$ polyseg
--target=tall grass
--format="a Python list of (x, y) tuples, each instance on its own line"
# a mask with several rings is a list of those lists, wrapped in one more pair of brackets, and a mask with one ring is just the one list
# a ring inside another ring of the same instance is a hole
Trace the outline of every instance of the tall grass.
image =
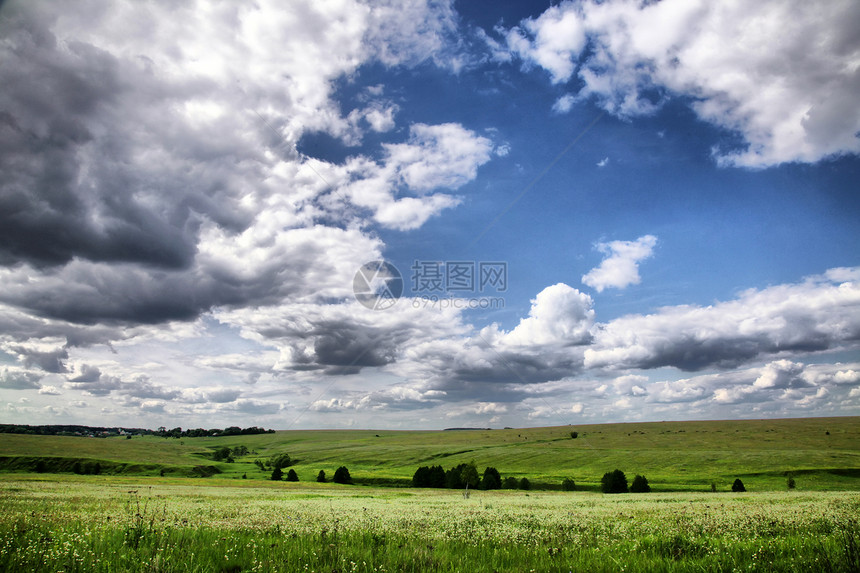
[(0, 482), (0, 571), (141, 571), (185, 572), (294, 571), (647, 571), (860, 571), (860, 499), (854, 494), (819, 493), (602, 495), (589, 493), (513, 492), (476, 492), (466, 501), (457, 493), (369, 489), (331, 490), (329, 496), (312, 487), (290, 489), (168, 486), (132, 487), (106, 483)]

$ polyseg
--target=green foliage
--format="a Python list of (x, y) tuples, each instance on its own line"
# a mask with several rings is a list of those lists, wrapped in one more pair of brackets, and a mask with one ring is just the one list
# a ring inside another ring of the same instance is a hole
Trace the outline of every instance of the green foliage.
[(283, 477), (283, 472), (280, 467), (276, 466), (273, 470), (270, 479), (273, 481), (281, 481)]
[(518, 489), (520, 483), (518, 479), (512, 476), (509, 476), (504, 479), (502, 484), (504, 489)]
[(735, 492), (744, 492), (747, 490), (746, 489), (742, 481), (738, 478), (736, 478), (732, 485), (732, 491)]
[(524, 477), (519, 480), (518, 488), (522, 490), (530, 490), (531, 488), (531, 484), (530, 480), (526, 477)]
[(601, 491), (604, 493), (614, 494), (621, 493), (628, 493), (628, 483), (625, 475), (620, 469), (615, 469), (614, 471), (605, 473), (601, 480)]
[(270, 467), (282, 469), (287, 467), (291, 465), (292, 461), (290, 455), (286, 453), (280, 453), (275, 455), (270, 458), (269, 463)]
[(352, 484), (352, 479), (350, 475), (349, 470), (344, 466), (339, 466), (335, 472), (333, 480), (335, 483), (342, 484)]
[(423, 466), (419, 467), (413, 476), (412, 481), (413, 487), (434, 488), (442, 488), (446, 487), (446, 474), (442, 466), (431, 466), (433, 467)]
[(630, 486), (630, 493), (647, 493), (651, 492), (651, 488), (646, 477), (644, 476), (636, 474)]
[(234, 461), (232, 454), (232, 448), (225, 446), (223, 446), (216, 449), (211, 455), (212, 459), (215, 461), (225, 461), (229, 463), (233, 463)]
[(796, 482), (794, 478), (791, 474), (789, 474), (786, 481), (787, 489), (792, 490), (796, 488)]
[(324, 471), (320, 470), (317, 476), (316, 481), (319, 483), (326, 483), (326, 475)]
[(570, 436), (572, 439), (576, 439), (578, 436), (578, 432), (576, 431), (572, 431), (570, 432)]
[(574, 480), (570, 478), (565, 478), (562, 482), (561, 486), (563, 491), (576, 491), (576, 485)]
[(478, 488), (480, 484), (480, 476), (474, 463), (470, 463), (465, 465), (461, 471), (460, 479), (464, 487), (468, 487), (472, 489)]
[(499, 471), (493, 467), (486, 467), (481, 480), (481, 489), (486, 490), (500, 489), (502, 484)]
[(293, 482), (298, 482), (299, 480), (298, 476), (294, 469), (290, 469), (287, 474), (287, 476), (286, 481)]

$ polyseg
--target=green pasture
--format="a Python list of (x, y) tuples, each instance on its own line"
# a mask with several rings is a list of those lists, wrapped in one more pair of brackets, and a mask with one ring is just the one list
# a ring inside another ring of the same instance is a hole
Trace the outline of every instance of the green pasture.
[(466, 498), (460, 491), (378, 488), (327, 484), (213, 480), (125, 476), (42, 476), (38, 480), (9, 476), (0, 481), (0, 571), (57, 572), (296, 572), (470, 572), (668, 571), (854, 572), (860, 569), (860, 499), (856, 492), (670, 493), (604, 495), (590, 492), (476, 491)]
[[(596, 489), (603, 474), (618, 467), (631, 479), (636, 473), (646, 475), (654, 491), (709, 491), (713, 482), (719, 490), (727, 490), (734, 479), (739, 476), (750, 491), (785, 490), (787, 473), (793, 474), (798, 490), (860, 490), (860, 417), (772, 420), (671, 422), (588, 425), (539, 428), (455, 431), (397, 431), (367, 430), (281, 431), (273, 434), (179, 439), (137, 435), (133, 439), (42, 436), (5, 434), (0, 437), (0, 471), (32, 473), (38, 459), (48, 460), (49, 473), (70, 473), (73, 462), (100, 460), (105, 474), (186, 477), (195, 475), (195, 468), (207, 468), (202, 474), (213, 480), (233, 479), (266, 480), (271, 472), (261, 470), (253, 463), (286, 451), (295, 462), (292, 467), (303, 481), (313, 481), (321, 469), (331, 478), (336, 468), (344, 464), (358, 484), (407, 485), (417, 466), (440, 465), (447, 469), (461, 463), (474, 462), (481, 472), (486, 465), (496, 467), (503, 476), (528, 477), (536, 488), (557, 488), (564, 477), (572, 478), (580, 489)], [(212, 461), (211, 452), (222, 446), (246, 446), (252, 453), (229, 463)]]

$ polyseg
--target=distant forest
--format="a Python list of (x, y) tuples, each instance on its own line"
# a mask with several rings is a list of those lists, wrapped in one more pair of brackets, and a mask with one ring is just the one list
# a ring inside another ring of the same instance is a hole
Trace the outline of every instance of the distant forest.
[(212, 437), (274, 433), (275, 430), (256, 427), (242, 428), (234, 426), (223, 429), (204, 429), (200, 428), (183, 430), (180, 426), (169, 430), (162, 426), (156, 430), (137, 428), (105, 427), (95, 427), (76, 425), (40, 425), (36, 426), (13, 424), (0, 424), (0, 433), (71, 436), (105, 437), (125, 435), (130, 437), (134, 435), (149, 435), (178, 438), (185, 437)]

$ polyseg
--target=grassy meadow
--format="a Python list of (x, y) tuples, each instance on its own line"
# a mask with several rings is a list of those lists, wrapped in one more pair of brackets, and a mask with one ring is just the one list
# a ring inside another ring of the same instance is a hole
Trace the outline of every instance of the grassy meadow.
[(224, 571), (477, 571), (856, 571), (860, 565), (860, 497), (842, 492), (698, 493), (605, 495), (592, 493), (478, 491), (466, 498), (458, 491), (351, 487), (332, 484), (260, 483), (237, 488), (226, 482), (195, 480), (188, 484), (155, 478), (133, 485), (113, 477), (95, 476), (80, 480), (4, 481), (0, 484), (0, 571)]
[[(721, 422), (674, 422), (523, 429), (429, 432), (353, 431), (295, 431), (217, 438), (87, 438), (3, 434), (0, 444), (0, 571), (71, 572), (105, 571), (164, 572), (322, 571), (327, 572), (461, 571), (466, 572), (525, 571), (860, 571), (860, 418), (826, 419)], [(464, 491), (405, 487), (418, 465), (443, 465), (446, 469), (464, 462), (497, 467), (503, 476), (528, 477), (534, 490)], [(600, 476), (615, 468), (648, 476), (652, 493), (607, 495), (598, 492)], [(253, 462), (282, 452), (290, 453), (301, 482), (272, 482)], [(339, 465), (347, 465), (357, 486), (314, 482), (319, 469), (331, 477)], [(215, 462), (210, 454), (223, 446), (248, 448), (252, 453), (229, 462)], [(77, 461), (102, 465), (100, 475), (78, 475), (68, 470)], [(209, 478), (190, 477), (200, 465), (219, 470)], [(576, 492), (557, 491), (564, 477), (575, 479)], [(735, 494), (729, 488), (738, 476), (749, 491)], [(41, 459), (49, 471), (34, 473), (31, 466)], [(794, 476), (796, 489), (787, 490), (787, 474)]]
[[(38, 459), (46, 460), (50, 472), (70, 473), (74, 462), (100, 461), (103, 473), (115, 475), (194, 476), (196, 468), (207, 468), (213, 479), (268, 479), (270, 472), (260, 470), (253, 462), (286, 451), (294, 460), (293, 468), (302, 481), (313, 481), (321, 469), (331, 478), (336, 468), (344, 464), (359, 484), (409, 485), (417, 466), (439, 464), (446, 468), (473, 461), (481, 472), (486, 465), (496, 467), (503, 476), (528, 477), (534, 488), (558, 488), (564, 478), (572, 478), (580, 489), (598, 490), (600, 477), (618, 467), (632, 478), (635, 473), (646, 475), (654, 491), (710, 491), (712, 482), (725, 491), (737, 476), (753, 491), (785, 489), (786, 471), (794, 475), (799, 490), (860, 490), (860, 417), (772, 420), (640, 423), (495, 430), (417, 432), (358, 430), (288, 431), (257, 435), (176, 439), (145, 436), (125, 438), (93, 438), (4, 434), (0, 440), (0, 471), (32, 472)], [(212, 461), (212, 453), (221, 446), (245, 446), (251, 453), (230, 463)], [(571, 430), (578, 433), (576, 440), (570, 437)]]

